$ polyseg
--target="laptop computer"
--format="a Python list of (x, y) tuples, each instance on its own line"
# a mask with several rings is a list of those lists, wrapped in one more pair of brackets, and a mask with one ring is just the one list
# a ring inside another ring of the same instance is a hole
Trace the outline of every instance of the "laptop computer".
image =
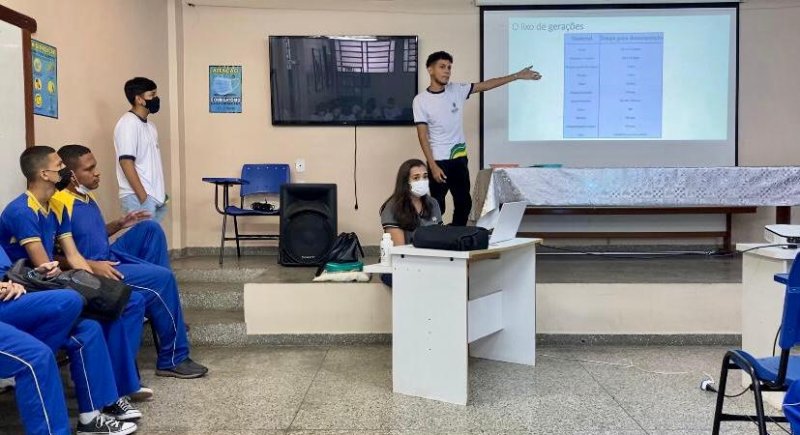
[(489, 240), (489, 245), (494, 245), (515, 238), (525, 211), (528, 202), (521, 201), (519, 202), (512, 202), (504, 203), (501, 209), (494, 209), (480, 218), (476, 224), (477, 226), (493, 230)]

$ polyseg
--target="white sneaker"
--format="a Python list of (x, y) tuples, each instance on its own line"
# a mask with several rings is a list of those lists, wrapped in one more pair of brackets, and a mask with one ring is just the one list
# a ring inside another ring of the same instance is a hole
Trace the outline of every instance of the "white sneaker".
[(0, 378), (0, 393), (3, 393), (15, 387), (15, 378)]
[(139, 390), (135, 392), (128, 396), (128, 400), (132, 402), (141, 402), (149, 400), (153, 398), (154, 393), (152, 389), (145, 386), (141, 385)]

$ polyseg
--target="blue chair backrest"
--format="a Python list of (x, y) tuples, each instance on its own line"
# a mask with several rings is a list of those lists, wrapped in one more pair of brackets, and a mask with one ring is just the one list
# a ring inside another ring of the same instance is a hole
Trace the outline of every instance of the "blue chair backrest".
[(242, 168), (241, 178), (248, 182), (240, 186), (240, 194), (242, 197), (253, 194), (262, 194), (279, 193), (281, 185), (289, 182), (290, 176), (290, 169), (288, 164), (245, 164)]
[(800, 343), (800, 253), (798, 253), (791, 267), (786, 280), (786, 285), (780, 339), (779, 343), (782, 349), (789, 349)]

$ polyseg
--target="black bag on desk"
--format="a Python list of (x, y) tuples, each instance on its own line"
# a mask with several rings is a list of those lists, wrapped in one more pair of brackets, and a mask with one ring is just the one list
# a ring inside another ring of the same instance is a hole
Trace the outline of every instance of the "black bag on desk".
[(130, 298), (132, 288), (122, 282), (98, 276), (83, 270), (71, 270), (63, 272), (55, 277), (47, 278), (26, 265), (24, 259), (17, 261), (5, 275), (8, 279), (21, 285), (31, 292), (58, 289), (72, 289), (81, 294), (86, 302), (82, 312), (82, 317), (102, 321), (112, 321), (118, 319), (124, 310)]
[(413, 246), (419, 248), (435, 249), (459, 251), (466, 251), (487, 249), (489, 242), (489, 232), (486, 228), (471, 226), (454, 226), (432, 225), (417, 228), (414, 234)]

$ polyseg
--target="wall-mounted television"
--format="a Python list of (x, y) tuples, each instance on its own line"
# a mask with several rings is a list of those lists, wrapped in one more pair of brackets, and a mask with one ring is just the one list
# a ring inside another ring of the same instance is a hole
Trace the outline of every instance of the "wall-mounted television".
[(413, 125), (412, 101), (418, 90), (418, 48), (416, 36), (269, 36), (269, 49), (272, 125)]

